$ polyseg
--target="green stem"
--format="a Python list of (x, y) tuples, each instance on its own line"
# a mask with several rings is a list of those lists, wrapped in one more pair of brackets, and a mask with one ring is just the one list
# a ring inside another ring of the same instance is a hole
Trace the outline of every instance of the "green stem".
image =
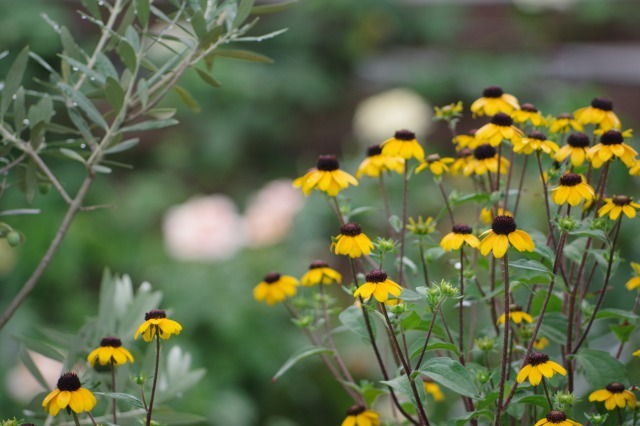
[(80, 423), (76, 412), (72, 410), (72, 417), (73, 415), (74, 422), (76, 426), (80, 426)]
[(156, 357), (153, 382), (151, 395), (148, 408), (146, 422), (146, 426), (150, 426), (151, 422), (153, 406), (154, 402), (156, 389), (157, 385), (157, 380), (159, 373), (160, 349), (160, 338), (158, 333), (156, 333)]

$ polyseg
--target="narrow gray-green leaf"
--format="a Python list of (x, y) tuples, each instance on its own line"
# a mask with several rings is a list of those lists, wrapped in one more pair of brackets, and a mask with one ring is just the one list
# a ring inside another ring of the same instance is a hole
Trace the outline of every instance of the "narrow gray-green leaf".
[(187, 90), (179, 86), (175, 86), (173, 89), (178, 95), (182, 102), (194, 112), (200, 112), (201, 110), (199, 103), (196, 100)]
[(64, 52), (66, 52), (66, 56), (70, 57), (79, 61), (83, 59), (85, 55), (83, 51), (79, 47), (75, 41), (70, 31), (63, 25), (60, 29), (60, 37)]
[(3, 117), (7, 110), (7, 109), (11, 102), (13, 97), (21, 84), (28, 60), (29, 56), (29, 48), (25, 47), (18, 55), (12, 65), (7, 74), (1, 94), (2, 96), (0, 103), (0, 117)]
[(162, 119), (162, 120), (171, 118), (176, 114), (177, 110), (176, 108), (156, 108), (149, 110), (147, 113), (148, 116), (158, 119)]
[(120, 112), (124, 102), (125, 97), (125, 93), (118, 81), (108, 76), (106, 80), (105, 90), (105, 94), (107, 99), (114, 109), (116, 113)]
[(86, 142), (94, 142), (95, 139), (87, 123), (83, 117), (80, 113), (76, 108), (70, 108), (66, 110), (70, 119)]
[(29, 123), (32, 128), (41, 122), (49, 123), (54, 114), (54, 107), (53, 102), (49, 96), (45, 94), (36, 104), (31, 106), (29, 109), (28, 115)]
[(134, 139), (129, 139), (122, 142), (106, 150), (105, 149), (105, 154), (113, 154), (122, 152), (130, 149), (136, 146), (139, 142), (139, 138), (132, 138)]
[(254, 6), (251, 11), (251, 15), (262, 15), (276, 13), (280, 12), (289, 8), (295, 5), (299, 0), (286, 0), (281, 2), (264, 4), (265, 5)]
[(237, 13), (234, 19), (233, 24), (234, 27), (237, 27), (241, 25), (249, 15), (251, 13), (255, 0), (240, 0), (238, 7)]
[(112, 171), (112, 169), (108, 167), (101, 165), (95, 164), (91, 166), (91, 168), (94, 172), (99, 173), (106, 174), (110, 174)]
[(85, 74), (91, 79), (101, 84), (103, 84), (105, 80), (105, 76), (94, 70), (90, 68), (84, 63), (67, 55), (61, 54), (59, 56), (64, 60), (70, 65), (72, 66), (74, 70), (83, 72)]
[(143, 78), (142, 79), (138, 80), (137, 89), (137, 94), (142, 104), (143, 108), (146, 108), (147, 102), (148, 104), (149, 94), (149, 86), (147, 80)]
[(174, 125), (178, 123), (178, 120), (172, 119), (166, 119), (164, 120), (150, 120), (122, 128), (121, 132), (125, 132), (142, 131), (158, 129)]
[(21, 354), (21, 360), (26, 368), (30, 372), (33, 377), (44, 389), (48, 389), (49, 385), (42, 375), (40, 371), (31, 357), (28, 351), (24, 350)]
[(130, 72), (135, 72), (136, 67), (137, 63), (137, 58), (136, 51), (127, 40), (121, 40), (118, 47), (118, 53), (122, 61)]
[(24, 121), (26, 113), (25, 110), (25, 91), (21, 86), (17, 91), (15, 95), (14, 104), (13, 102), (14, 121), (15, 133), (19, 136), (26, 124)]
[(107, 129), (108, 126), (105, 120), (95, 106), (84, 94), (63, 82), (58, 82), (58, 86), (64, 95), (71, 99), (87, 116), (90, 120), (104, 129)]
[(314, 347), (310, 347), (304, 348), (298, 352), (288, 359), (285, 363), (272, 378), (272, 382), (276, 381), (291, 368), (297, 363), (302, 360), (309, 357), (316, 355), (323, 354), (332, 354), (333, 350), (323, 347), (312, 346)]
[(150, 11), (150, 0), (135, 0), (134, 7), (139, 21), (143, 27), (147, 27)]
[(457, 393), (463, 396), (467, 396), (473, 398), (478, 398), (478, 391), (469, 372), (457, 361), (451, 358), (443, 357), (436, 357), (428, 360), (421, 365), (419, 371), (423, 373), (441, 385), (448, 388)]
[(234, 50), (229, 49), (225, 50), (216, 50), (212, 52), (212, 55), (254, 62), (265, 63), (273, 63), (273, 59), (261, 54), (255, 52), (244, 50)]
[(79, 154), (77, 152), (67, 148), (59, 148), (60, 152), (67, 157), (80, 162), (83, 164), (87, 164), (84, 158)]
[(214, 77), (207, 72), (196, 67), (196, 71), (202, 80), (213, 87), (216, 88), (220, 87), (221, 85)]
[(27, 349), (42, 355), (53, 360), (62, 362), (64, 359), (66, 357), (55, 348), (39, 339), (22, 336), (14, 336), (17, 340), (23, 343)]

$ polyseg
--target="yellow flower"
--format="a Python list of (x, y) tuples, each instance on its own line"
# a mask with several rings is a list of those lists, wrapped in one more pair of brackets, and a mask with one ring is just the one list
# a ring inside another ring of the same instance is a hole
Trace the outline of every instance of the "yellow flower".
[(78, 376), (73, 372), (69, 372), (62, 375), (57, 382), (57, 387), (45, 397), (42, 403), (42, 407), (52, 415), (57, 415), (60, 410), (69, 407), (74, 413), (80, 413), (86, 411), (91, 411), (95, 406), (97, 401), (94, 395), (88, 390), (82, 387)]
[(543, 418), (536, 422), (534, 426), (542, 426), (546, 425), (553, 426), (582, 426), (582, 425), (572, 420), (568, 419), (565, 413), (560, 411), (551, 411)]
[(550, 343), (550, 341), (545, 337), (540, 337), (534, 341), (533, 347), (538, 350), (541, 350), (548, 346)]
[(631, 266), (634, 272), (635, 276), (630, 279), (625, 285), (626, 288), (630, 291), (634, 290), (636, 288), (640, 287), (640, 264), (635, 262), (631, 262)]
[(294, 180), (293, 187), (301, 187), (305, 195), (309, 195), (314, 188), (326, 193), (330, 196), (336, 196), (342, 190), (351, 185), (357, 186), (358, 182), (353, 176), (339, 169), (339, 163), (335, 156), (331, 155), (321, 155), (318, 160), (316, 167), (311, 169), (304, 175)]
[(622, 212), (629, 218), (634, 218), (636, 215), (636, 209), (640, 208), (640, 204), (634, 202), (630, 197), (623, 195), (616, 195), (611, 198), (605, 198), (604, 200), (605, 204), (598, 210), (598, 216), (602, 217), (608, 214), (611, 220), (616, 220)]
[(640, 358), (640, 349), (632, 353), (633, 356), (639, 356)]
[(459, 150), (465, 148), (475, 149), (480, 144), (488, 143), (488, 141), (481, 140), (476, 137), (477, 129), (471, 129), (467, 134), (463, 134), (455, 136), (452, 140), (455, 145), (457, 145), (456, 149)]
[(402, 289), (398, 284), (388, 278), (386, 272), (379, 270), (374, 270), (366, 275), (366, 282), (357, 289), (354, 293), (354, 297), (361, 297), (366, 299), (373, 295), (376, 300), (381, 303), (387, 301), (390, 293), (396, 297), (400, 296)]
[(423, 384), (425, 392), (432, 395), (435, 401), (441, 401), (445, 399), (444, 395), (441, 390), (438, 384), (434, 382), (429, 378), (423, 377)]
[(445, 172), (449, 171), (449, 167), (446, 165), (454, 162), (454, 159), (448, 157), (442, 158), (437, 154), (432, 154), (427, 156), (424, 162), (423, 162), (416, 168), (415, 172), (418, 173), (427, 168), (427, 166), (432, 173), (437, 176), (441, 175)]
[(557, 116), (551, 123), (549, 129), (551, 133), (565, 133), (571, 129), (579, 132), (583, 132), (583, 126), (576, 120), (575, 120), (573, 115), (569, 113), (564, 113)]
[(382, 172), (391, 171), (401, 174), (404, 172), (405, 163), (404, 159), (397, 157), (393, 157), (382, 155), (382, 149), (380, 145), (372, 145), (367, 150), (367, 157), (360, 165), (356, 173), (356, 177), (360, 178), (363, 174), (372, 177), (379, 177)]
[[(509, 311), (509, 319), (514, 323), (519, 324), (524, 321), (528, 323), (534, 322), (532, 316), (522, 310), (522, 307), (515, 305), (511, 305)], [(497, 324), (505, 324), (505, 315), (503, 312), (497, 320)]]
[(617, 408), (624, 408), (628, 405), (631, 409), (635, 409), (637, 402), (635, 394), (625, 388), (624, 384), (617, 382), (612, 382), (603, 389), (596, 390), (589, 395), (589, 401), (594, 402), (592, 401), (604, 402), (607, 410), (611, 411)]
[(597, 168), (601, 167), (603, 163), (615, 157), (619, 158), (627, 167), (633, 167), (637, 154), (637, 152), (631, 147), (624, 143), (624, 139), (621, 133), (616, 130), (609, 130), (602, 134), (600, 139), (600, 143), (592, 147), (587, 150), (587, 159), (590, 160), (593, 167)]
[(353, 258), (359, 257), (363, 255), (368, 255), (374, 246), (370, 239), (361, 231), (361, 227), (357, 224), (353, 223), (348, 223), (340, 227), (340, 234), (335, 238), (330, 247), (336, 254), (343, 255), (347, 255)]
[(514, 111), (511, 115), (515, 123), (523, 123), (527, 122), (531, 123), (534, 127), (546, 126), (546, 121), (535, 106), (529, 103), (525, 103), (521, 105), (521, 109)]
[(473, 150), (473, 157), (463, 169), (463, 174), (467, 176), (473, 173), (480, 175), (486, 174), (488, 172), (498, 173), (498, 169), (501, 174), (506, 174), (509, 163), (503, 155), (500, 159), (500, 164), (498, 164), (498, 154), (496, 149), (492, 146), (488, 144), (482, 144)]
[(424, 221), (420, 215), (416, 221), (411, 217), (408, 219), (409, 223), (406, 227), (410, 232), (416, 235), (428, 235), (434, 232), (436, 228), (436, 224), (433, 219), (433, 217), (428, 217)]
[(582, 124), (596, 124), (604, 131), (621, 128), (621, 124), (619, 119), (613, 111), (613, 105), (611, 100), (606, 98), (594, 98), (589, 107), (581, 108), (574, 112), (575, 119)]
[(450, 174), (456, 175), (465, 168), (469, 161), (472, 157), (473, 151), (468, 148), (463, 148), (456, 153), (457, 159), (450, 165), (449, 170)]
[(546, 135), (537, 131), (533, 131), (526, 138), (522, 138), (521, 140), (513, 142), (513, 151), (516, 153), (520, 153), (528, 155), (536, 151), (542, 151), (546, 154), (551, 155), (556, 153), (560, 147), (554, 142), (547, 139)]
[(395, 132), (395, 136), (382, 143), (382, 154), (391, 157), (399, 157), (407, 160), (411, 158), (415, 158), (419, 161), (424, 160), (424, 151), (416, 139), (415, 135), (413, 132), (406, 130), (400, 130)]
[(122, 343), (121, 340), (115, 337), (106, 337), (101, 340), (100, 347), (96, 348), (89, 354), (87, 359), (91, 366), (94, 366), (95, 362), (99, 361), (100, 365), (106, 365), (110, 363), (117, 365), (123, 364), (128, 361), (133, 364), (134, 360), (131, 354), (126, 348), (122, 347)]
[(562, 162), (570, 156), (572, 165), (575, 167), (582, 165), (585, 160), (590, 141), (586, 135), (582, 133), (573, 133), (568, 136), (566, 145), (559, 149), (555, 156), (555, 161)]
[(465, 243), (473, 248), (477, 248), (479, 245), (479, 241), (477, 237), (472, 234), (472, 228), (463, 224), (457, 224), (452, 227), (452, 231), (444, 236), (439, 244), (446, 252), (460, 249), (463, 243)]
[(481, 235), (489, 234), (481, 241), (479, 248), (482, 255), (485, 256), (492, 251), (495, 258), (502, 258), (505, 254), (509, 245), (510, 244), (519, 251), (534, 251), (534, 243), (529, 234), (522, 230), (518, 230), (514, 219), (510, 216), (496, 216), (493, 221), (491, 229), (484, 232)]
[(567, 173), (559, 178), (559, 186), (551, 190), (553, 193), (552, 198), (555, 203), (561, 205), (567, 202), (572, 206), (575, 206), (584, 200), (588, 202), (592, 201), (595, 197), (595, 193), (592, 187), (585, 182), (583, 176), (573, 173)]
[[(485, 207), (481, 209), (480, 216), (479, 216), (481, 221), (486, 225), (492, 223), (493, 219), (493, 213), (491, 209)], [(497, 216), (513, 216), (511, 212), (508, 211), (501, 207), (500, 206), (497, 210)]]
[(515, 143), (519, 142), (523, 134), (522, 131), (513, 125), (513, 119), (508, 114), (502, 113), (498, 113), (493, 116), (490, 122), (478, 129), (475, 135), (476, 139), (485, 140), (492, 146), (498, 146), (504, 138), (515, 144)]
[(166, 318), (166, 313), (162, 310), (153, 310), (145, 313), (145, 322), (141, 324), (135, 333), (134, 338), (136, 340), (141, 333), (145, 342), (150, 342), (157, 333), (160, 338), (167, 339), (173, 334), (177, 335), (181, 333), (182, 327), (178, 322)]
[(562, 375), (566, 375), (566, 370), (560, 365), (554, 361), (550, 361), (548, 355), (541, 353), (533, 353), (528, 356), (527, 363), (519, 372), (516, 378), (517, 382), (521, 383), (528, 379), (532, 386), (536, 386), (539, 384), (543, 377), (551, 378), (556, 372)]
[(302, 286), (313, 286), (317, 284), (324, 284), (341, 283), (342, 276), (339, 272), (329, 267), (326, 262), (318, 260), (311, 263), (307, 272), (302, 276), (301, 281)]
[(499, 113), (505, 113), (510, 114), (512, 111), (520, 109), (519, 104), (517, 99), (512, 95), (504, 93), (503, 89), (497, 86), (491, 86), (484, 89), (482, 97), (474, 101), (470, 108), (474, 117), (486, 115), (489, 116), (493, 116)]
[(435, 106), (434, 109), (435, 115), (434, 119), (437, 120), (451, 121), (453, 119), (458, 118), (462, 116), (463, 104), (461, 100), (456, 103), (452, 103), (448, 105), (441, 107)]
[(265, 276), (263, 280), (253, 290), (254, 297), (256, 301), (264, 301), (270, 305), (283, 301), (288, 297), (292, 297), (295, 296), (297, 290), (298, 280), (292, 276), (282, 275), (276, 272), (271, 272)]
[(347, 410), (347, 416), (342, 422), (341, 426), (380, 426), (380, 422), (379, 415), (375, 411), (366, 409), (366, 407), (359, 405), (355, 405)]

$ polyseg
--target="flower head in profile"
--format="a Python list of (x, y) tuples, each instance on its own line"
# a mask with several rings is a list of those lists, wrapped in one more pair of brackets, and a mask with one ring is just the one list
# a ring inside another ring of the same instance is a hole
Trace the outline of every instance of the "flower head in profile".
[(292, 276), (282, 275), (276, 272), (271, 272), (265, 276), (261, 282), (254, 288), (253, 293), (256, 301), (263, 301), (270, 305), (283, 301), (288, 297), (292, 297), (295, 296), (297, 290), (298, 280)]
[[(482, 222), (486, 225), (492, 223), (494, 216), (492, 210), (486, 207), (483, 207), (480, 213), (479, 217)], [(513, 214), (507, 210), (501, 207), (497, 208), (497, 212), (496, 216), (513, 216)]]
[(486, 141), (482, 141), (476, 137), (477, 129), (473, 129), (469, 131), (468, 130), (467, 134), (462, 134), (455, 136), (452, 140), (455, 145), (457, 150), (460, 150), (465, 148), (474, 149), (479, 145), (485, 143), (489, 143)]
[(562, 113), (552, 120), (549, 129), (551, 133), (566, 133), (572, 129), (575, 131), (582, 132), (584, 129), (582, 125), (576, 120), (572, 114), (568, 113)]
[(582, 425), (572, 420), (568, 419), (565, 413), (561, 411), (550, 411), (545, 417), (536, 422), (534, 426), (546, 426), (544, 425), (553, 426), (582, 426)]
[(559, 149), (555, 156), (555, 161), (562, 162), (570, 156), (571, 163), (574, 167), (578, 167), (584, 163), (590, 142), (588, 136), (583, 133), (575, 132), (569, 135), (567, 139), (567, 144)]
[(95, 406), (97, 402), (95, 397), (92, 392), (82, 387), (78, 376), (73, 372), (67, 372), (60, 377), (57, 383), (57, 387), (45, 397), (42, 403), (42, 407), (53, 416), (57, 415), (60, 410), (66, 408), (76, 413), (80, 413), (86, 411), (91, 411)]
[(572, 206), (575, 206), (584, 200), (588, 202), (592, 201), (595, 196), (595, 192), (591, 186), (585, 182), (585, 180), (581, 175), (573, 173), (567, 173), (560, 177), (559, 185), (551, 191), (553, 192), (552, 198), (555, 203), (561, 205), (567, 202)]
[(324, 284), (341, 283), (342, 277), (339, 272), (329, 267), (327, 263), (320, 260), (318, 260), (311, 263), (307, 272), (301, 277), (301, 286), (313, 286), (319, 284)]
[(136, 340), (141, 333), (145, 342), (150, 342), (156, 334), (162, 339), (168, 339), (173, 334), (177, 335), (181, 333), (182, 327), (179, 323), (173, 320), (166, 318), (166, 313), (162, 310), (151, 310), (145, 314), (145, 321), (139, 327), (135, 333), (134, 338)]
[(463, 170), (463, 175), (468, 176), (473, 173), (477, 175), (482, 175), (488, 172), (497, 173), (498, 169), (501, 174), (506, 174), (510, 162), (503, 157), (500, 157), (500, 163), (498, 160), (498, 153), (495, 147), (494, 147), (489, 144), (481, 144), (473, 150), (473, 157), (466, 165)]
[(388, 300), (390, 294), (396, 297), (400, 296), (402, 289), (398, 284), (388, 278), (386, 272), (379, 270), (374, 270), (366, 275), (366, 282), (357, 289), (354, 293), (354, 297), (362, 297), (364, 300), (372, 296), (379, 302), (384, 302)]
[(493, 116), (499, 113), (504, 113), (509, 114), (520, 108), (517, 98), (512, 95), (505, 93), (501, 87), (495, 86), (491, 86), (484, 89), (483, 92), (482, 97), (473, 102), (470, 108), (474, 117), (486, 115), (489, 116)]
[(479, 245), (481, 255), (486, 256), (489, 252), (493, 252), (494, 257), (498, 258), (502, 258), (506, 253), (508, 246), (511, 245), (519, 251), (534, 251), (534, 243), (530, 235), (526, 232), (518, 229), (515, 220), (510, 216), (496, 216), (493, 220), (491, 228), (480, 235), (486, 235)]
[(400, 130), (395, 132), (394, 137), (388, 139), (382, 143), (382, 154), (391, 157), (399, 157), (406, 160), (414, 158), (421, 162), (424, 158), (424, 151), (418, 142), (414, 133), (408, 130)]
[(372, 177), (379, 177), (384, 172), (389, 171), (393, 171), (400, 174), (404, 173), (405, 161), (401, 158), (382, 155), (382, 149), (380, 145), (372, 145), (367, 150), (367, 158), (361, 162), (356, 173), (356, 177), (360, 178), (363, 174)]
[(625, 285), (626, 289), (630, 291), (631, 291), (639, 287), (640, 287), (640, 264), (635, 262), (631, 262), (630, 265), (633, 269), (634, 275)]
[(505, 139), (515, 144), (520, 141), (523, 135), (522, 131), (513, 125), (513, 120), (510, 115), (503, 113), (498, 113), (494, 115), (489, 123), (483, 126), (476, 132), (475, 137), (479, 139), (487, 141), (491, 146), (498, 146)]
[(351, 185), (357, 186), (358, 182), (353, 176), (341, 170), (337, 158), (333, 155), (320, 155), (316, 167), (311, 169), (304, 175), (294, 180), (293, 187), (301, 187), (305, 195), (309, 195), (312, 190), (316, 189), (326, 193), (330, 196), (335, 196), (342, 190)]
[(440, 121), (445, 121), (450, 122), (456, 120), (462, 116), (463, 105), (462, 101), (457, 101), (459, 102), (449, 104), (441, 107), (435, 106), (434, 109), (435, 115), (433, 120)]
[(432, 233), (436, 230), (436, 223), (432, 217), (427, 217), (426, 220), (423, 220), (422, 216), (419, 216), (417, 221), (412, 217), (408, 218), (409, 223), (406, 227), (408, 231), (415, 235), (424, 236), (428, 235)]
[(449, 172), (449, 168), (448, 164), (453, 163), (454, 159), (449, 157), (441, 158), (439, 154), (432, 154), (427, 156), (423, 162), (416, 168), (415, 172), (418, 173), (428, 168), (433, 175), (440, 176), (445, 172)]
[(533, 353), (528, 356), (526, 365), (520, 370), (516, 378), (517, 382), (521, 383), (528, 379), (532, 386), (536, 386), (539, 384), (543, 376), (549, 378), (558, 373), (562, 375), (566, 375), (566, 371), (562, 366), (555, 362), (550, 360), (548, 355), (543, 353)]
[(529, 155), (535, 151), (541, 151), (549, 155), (555, 154), (559, 149), (558, 145), (554, 142), (547, 139), (546, 135), (538, 131), (533, 131), (526, 137), (513, 142), (513, 151), (516, 153)]
[[(511, 305), (509, 309), (509, 317), (510, 321), (516, 324), (520, 324), (524, 321), (528, 323), (532, 323), (533, 319), (531, 315), (523, 311), (521, 306), (517, 305)], [(503, 312), (497, 320), (497, 324), (505, 324), (505, 315)]]
[(548, 346), (550, 343), (549, 339), (545, 337), (539, 337), (534, 341), (533, 346), (536, 350), (541, 350)]
[(628, 390), (626, 388), (622, 383), (616, 382), (612, 382), (602, 389), (596, 390), (589, 395), (589, 401), (605, 402), (605, 408), (610, 411), (614, 410), (617, 408), (624, 408), (628, 405), (631, 409), (635, 409), (637, 402), (635, 394)]
[(606, 98), (594, 98), (592, 101), (590, 106), (578, 109), (574, 114), (576, 120), (582, 124), (595, 124), (604, 131), (621, 128), (621, 124), (619, 119), (613, 111), (613, 104), (611, 100)]
[(423, 377), (423, 385), (426, 393), (431, 395), (435, 401), (441, 401), (445, 399), (445, 397), (440, 388), (439, 385), (429, 378), (427, 377)]
[(338, 255), (347, 255), (353, 258), (369, 255), (374, 246), (370, 239), (362, 232), (360, 225), (353, 223), (346, 223), (340, 227), (340, 234), (334, 238), (334, 240), (331, 245), (331, 249)]
[(611, 220), (616, 220), (622, 212), (629, 218), (634, 218), (636, 215), (636, 210), (640, 208), (640, 204), (633, 201), (629, 196), (623, 195), (616, 195), (611, 198), (605, 198), (604, 200), (605, 204), (598, 210), (598, 216), (601, 217), (608, 215)]
[(546, 126), (546, 119), (543, 117), (535, 106), (529, 103), (524, 103), (519, 110), (514, 111), (511, 115), (515, 123), (529, 123), (535, 127)]
[(635, 351), (631, 354), (634, 356), (636, 356), (640, 357), (640, 349)]
[(587, 150), (587, 158), (591, 163), (594, 168), (599, 168), (605, 162), (617, 157), (628, 167), (633, 167), (637, 153), (632, 147), (624, 143), (624, 139), (622, 133), (616, 130), (610, 130), (603, 133), (600, 138), (600, 142)]
[(461, 248), (464, 243), (473, 248), (477, 248), (480, 243), (477, 237), (472, 234), (472, 228), (464, 224), (457, 224), (452, 227), (452, 231), (444, 236), (440, 242), (440, 246), (447, 252), (453, 250), (457, 250)]
[(364, 405), (356, 405), (351, 407), (347, 411), (347, 416), (340, 425), (343, 426), (380, 426), (380, 421), (378, 413), (372, 410), (367, 409)]
[(126, 363), (128, 361), (131, 363), (135, 362), (131, 354), (126, 348), (122, 347), (122, 343), (120, 339), (115, 337), (104, 337), (100, 343), (100, 347), (96, 348), (89, 354), (87, 360), (93, 367), (95, 363), (98, 360), (100, 365), (106, 365), (110, 363), (114, 365), (118, 365)]
[(455, 175), (459, 174), (466, 166), (469, 162), (469, 160), (473, 158), (473, 151), (468, 148), (463, 148), (456, 153), (456, 158), (449, 168), (450, 174)]

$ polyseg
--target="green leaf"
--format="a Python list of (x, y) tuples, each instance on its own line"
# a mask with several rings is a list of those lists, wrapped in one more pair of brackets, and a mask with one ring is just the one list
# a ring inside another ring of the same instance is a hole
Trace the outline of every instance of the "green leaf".
[(75, 41), (70, 31), (64, 26), (62, 26), (59, 33), (64, 53), (65, 51), (66, 56), (78, 60), (82, 60), (85, 56), (83, 51), (79, 47)]
[(221, 86), (221, 84), (211, 75), (207, 72), (196, 67), (196, 71), (200, 78), (206, 83), (215, 88), (217, 88)]
[(447, 421), (447, 426), (462, 426), (466, 425), (470, 423), (469, 421), (473, 419), (478, 419), (482, 417), (485, 417), (489, 419), (491, 423), (493, 423), (495, 416), (493, 412), (488, 410), (477, 410), (460, 417), (452, 418)]
[(140, 38), (138, 32), (133, 28), (135, 27), (128, 27), (125, 32), (125, 38), (133, 48), (137, 52), (140, 48)]
[(61, 54), (59, 56), (70, 65), (72, 66), (74, 70), (78, 70), (85, 74), (92, 79), (101, 84), (104, 84), (105, 80), (105, 76), (95, 70), (89, 68), (86, 64), (67, 55)]
[(154, 118), (163, 120), (172, 118), (175, 114), (176, 114), (177, 110), (176, 108), (155, 108), (148, 111), (147, 115)]
[(236, 15), (233, 22), (233, 26), (236, 27), (240, 26), (244, 22), (251, 12), (254, 4), (256, 0), (240, 0), (237, 11)]
[[(15, 131), (16, 135), (20, 135), (25, 125), (24, 121), (25, 117), (25, 92), (22, 86), (16, 92), (14, 101), (13, 105), (14, 119), (14, 123)], [(0, 155), (0, 156), (4, 156), (4, 154)]]
[(542, 272), (547, 274), (552, 275), (552, 271), (546, 266), (540, 262), (533, 260), (520, 259), (513, 261), (509, 261), (509, 266), (516, 269), (520, 269), (538, 272), (538, 273)]
[(91, 168), (94, 172), (99, 173), (106, 174), (110, 174), (112, 171), (112, 169), (108, 167), (101, 165), (95, 164), (91, 166)]
[(124, 39), (120, 41), (118, 48), (118, 53), (122, 61), (130, 72), (134, 73), (136, 68), (137, 62), (137, 58), (136, 51), (132, 45), (128, 41)]
[(639, 316), (630, 311), (620, 309), (610, 308), (605, 309), (600, 309), (596, 315), (596, 319), (604, 319), (609, 318), (622, 319), (634, 321), (640, 318)]
[(457, 361), (451, 358), (445, 357), (436, 357), (428, 360), (421, 365), (419, 371), (432, 379), (439, 384), (450, 389), (455, 392), (463, 396), (467, 396), (475, 399), (479, 398), (477, 389), (469, 372)]
[[(205, 49), (209, 47), (214, 43), (217, 42), (220, 37), (224, 32), (224, 28), (221, 26), (215, 26), (206, 33), (200, 40), (200, 44), (201, 48)], [(204, 58), (208, 62), (212, 60), (211, 54)]]
[(143, 78), (142, 78), (138, 80), (137, 89), (137, 94), (142, 104), (143, 108), (146, 108), (149, 98), (149, 86), (147, 80)]
[[(427, 346), (425, 352), (433, 351), (438, 350), (443, 350), (450, 351), (458, 356), (460, 354), (456, 345), (451, 343), (441, 341), (432, 337), (429, 344)], [(422, 351), (426, 337), (421, 337), (412, 343), (410, 350), (410, 359), (417, 359)]]
[(60, 148), (59, 151), (64, 155), (67, 157), (80, 162), (83, 164), (87, 164), (84, 158), (79, 154), (77, 152), (67, 148)]
[(280, 12), (289, 8), (295, 5), (299, 0), (286, 0), (278, 3), (270, 3), (253, 7), (251, 10), (251, 15), (262, 15), (276, 13)]
[(627, 323), (628, 324), (623, 324), (619, 325), (615, 324), (610, 324), (609, 327), (616, 337), (620, 342), (628, 342), (631, 335), (636, 328), (635, 326)]
[(206, 36), (208, 31), (207, 28), (207, 22), (202, 11), (198, 10), (200, 11), (195, 11), (191, 17), (191, 24), (195, 34), (199, 41), (202, 43), (202, 41)]
[(538, 406), (545, 409), (548, 409), (548, 403), (546, 397), (543, 395), (535, 395), (527, 393), (521, 395), (517, 395), (512, 399), (511, 404), (530, 404)]
[(132, 395), (126, 393), (102, 392), (94, 392), (93, 391), (94, 395), (102, 396), (124, 402), (134, 407), (141, 408), (145, 408), (144, 403), (138, 398)]
[(114, 109), (116, 113), (119, 113), (124, 103), (125, 93), (120, 84), (117, 80), (111, 77), (107, 77), (106, 82), (105, 90), (105, 94), (107, 99)]
[(18, 336), (14, 335), (14, 338), (23, 343), (27, 349), (42, 355), (53, 360), (63, 362), (65, 357), (58, 349), (48, 344), (43, 342), (42, 339), (37, 339), (24, 336)]
[[(365, 341), (369, 342), (370, 341), (364, 317), (361, 308), (351, 305), (339, 314), (339, 321), (349, 330), (359, 336)], [(375, 338), (376, 333), (375, 322), (370, 319), (370, 323)]]
[(423, 385), (421, 380), (415, 380), (415, 386), (418, 392), (420, 400), (419, 402), (415, 400), (414, 394), (412, 390), (410, 380), (408, 376), (403, 375), (390, 380), (379, 382), (390, 387), (398, 393), (408, 396), (411, 400), (414, 405), (420, 404), (424, 404), (426, 397), (426, 393)]
[(33, 377), (44, 389), (48, 389), (49, 385), (42, 375), (40, 371), (31, 357), (28, 351), (24, 350), (25, 351), (21, 351), (21, 360), (26, 368), (30, 372)]
[(324, 354), (332, 354), (333, 350), (323, 347), (312, 346), (312, 347), (303, 348), (287, 360), (285, 363), (272, 378), (272, 382), (276, 381), (285, 373), (298, 362), (304, 359), (315, 355)]
[(403, 330), (406, 331), (410, 330), (415, 329), (422, 323), (422, 318), (418, 315), (416, 311), (411, 311), (411, 313), (403, 318), (400, 323)]
[(113, 154), (122, 152), (130, 149), (136, 146), (139, 142), (139, 138), (132, 138), (119, 143), (105, 150), (105, 154)]
[(569, 235), (584, 237), (589, 237), (600, 241), (607, 242), (608, 240), (606, 233), (604, 231), (596, 229), (577, 229), (572, 231), (568, 232)]
[(188, 107), (194, 112), (200, 112), (201, 110), (200, 106), (194, 97), (185, 89), (179, 86), (175, 86), (173, 89), (178, 95), (184, 104)]
[(150, 0), (135, 0), (134, 7), (135, 7), (135, 11), (138, 17), (139, 22), (141, 23), (142, 27), (147, 27), (150, 13)]
[(454, 191), (448, 197), (452, 207), (455, 207), (465, 203), (471, 202), (484, 203), (488, 202), (490, 198), (489, 194), (485, 193), (481, 193), (459, 194)]
[[(56, 84), (63, 94), (77, 104), (77, 105), (87, 116), (90, 120), (104, 129), (108, 129), (108, 125), (103, 117), (92, 102), (82, 93), (62, 81)], [(72, 109), (73, 107), (68, 108)]]
[(550, 340), (556, 343), (562, 344), (566, 343), (566, 339), (568, 326), (568, 321), (560, 312), (546, 312), (543, 319), (538, 337), (546, 337)]
[(396, 215), (391, 215), (389, 218), (389, 223), (396, 233), (397, 232), (401, 232), (402, 228), (402, 220)]
[(165, 119), (163, 120), (149, 120), (129, 126), (122, 128), (121, 132), (126, 133), (124, 132), (142, 131), (158, 129), (168, 127), (177, 124), (179, 120), (171, 119)]
[(620, 382), (628, 386), (628, 376), (624, 365), (619, 361), (613, 357), (608, 352), (592, 349), (581, 349), (574, 355), (577, 361), (577, 365), (581, 368), (587, 382), (592, 389), (600, 389), (605, 387), (610, 383), (615, 381)]
[(255, 52), (244, 50), (233, 50), (230, 49), (226, 50), (216, 50), (212, 52), (212, 55), (217, 56), (230, 58), (254, 62), (265, 63), (273, 63), (272, 59), (266, 56)]
[(12, 65), (7, 74), (1, 94), (2, 96), (0, 103), (0, 117), (4, 116), (8, 108), (22, 81), (24, 73), (25, 72), (29, 56), (29, 48), (25, 47), (18, 55)]
[(49, 95), (45, 95), (34, 105), (29, 108), (28, 117), (30, 125), (32, 128), (41, 122), (48, 123), (52, 120), (51, 119), (55, 113), (53, 103)]
[(66, 110), (70, 119), (84, 139), (86, 141), (91, 142), (95, 141), (94, 137), (87, 123), (81, 114), (78, 110), (74, 108), (70, 108)]
[(98, 0), (82, 0), (82, 3), (85, 9), (92, 15), (96, 18), (100, 18), (101, 16), (100, 10), (98, 4)]

